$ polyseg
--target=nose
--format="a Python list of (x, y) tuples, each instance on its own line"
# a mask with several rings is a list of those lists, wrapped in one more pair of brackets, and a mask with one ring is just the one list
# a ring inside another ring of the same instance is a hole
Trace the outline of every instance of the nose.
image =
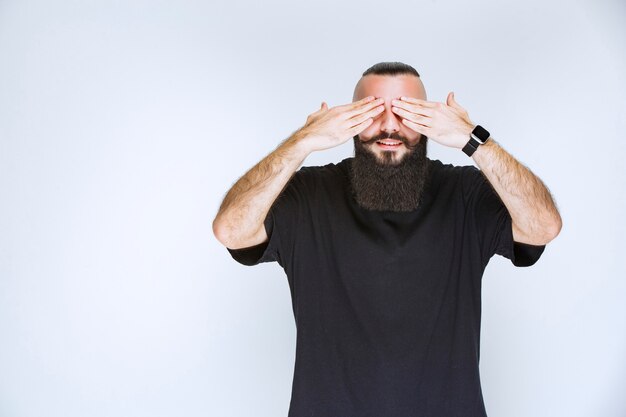
[(399, 131), (400, 129), (401, 120), (399, 116), (392, 112), (391, 107), (392, 107), (390, 102), (384, 104), (385, 110), (381, 113), (380, 118), (380, 130), (389, 133), (394, 133)]

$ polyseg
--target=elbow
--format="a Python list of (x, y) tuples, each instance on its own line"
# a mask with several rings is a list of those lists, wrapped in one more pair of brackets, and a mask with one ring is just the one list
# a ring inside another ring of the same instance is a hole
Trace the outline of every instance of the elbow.
[(218, 221), (218, 217), (216, 217), (212, 223), (212, 231), (215, 238), (223, 245), (228, 247), (227, 243), (228, 241), (228, 237), (227, 237), (225, 228), (222, 224), (222, 223)]
[(254, 244), (247, 244), (252, 239), (242, 238), (242, 235), (239, 229), (234, 228), (230, 225), (216, 219), (213, 221), (212, 230), (215, 237), (224, 247), (231, 249), (236, 249), (251, 246)]
[(543, 228), (544, 232), (542, 239), (544, 245), (552, 241), (559, 235), (562, 228), (562, 222), (561, 218), (558, 214), (557, 217)]
[(562, 228), (562, 220), (560, 216), (561, 215), (557, 215), (556, 219), (551, 223), (547, 229), (548, 231), (548, 235), (550, 239), (550, 241), (554, 239), (559, 235)]
[(538, 224), (531, 228), (522, 228), (515, 222), (513, 222), (513, 235), (514, 241), (531, 245), (542, 246), (547, 244), (556, 238), (560, 233), (562, 226), (562, 221), (559, 215), (551, 221)]
[(244, 248), (256, 245), (268, 241), (268, 236), (263, 222), (257, 229), (251, 229), (256, 231), (248, 234), (247, 229), (242, 228), (237, 222), (233, 223), (218, 215), (213, 221), (212, 226), (212, 230), (215, 237), (221, 244), (227, 248), (232, 249)]
[(557, 210), (552, 215), (549, 222), (547, 222), (546, 229), (548, 237), (552, 240), (559, 235), (562, 228), (562, 219)]

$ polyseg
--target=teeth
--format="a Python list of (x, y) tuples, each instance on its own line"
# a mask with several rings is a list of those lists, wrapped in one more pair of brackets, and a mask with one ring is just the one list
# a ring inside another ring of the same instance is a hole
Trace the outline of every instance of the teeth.
[(385, 142), (379, 141), (379, 143), (386, 145), (398, 145), (401, 143), (399, 142)]

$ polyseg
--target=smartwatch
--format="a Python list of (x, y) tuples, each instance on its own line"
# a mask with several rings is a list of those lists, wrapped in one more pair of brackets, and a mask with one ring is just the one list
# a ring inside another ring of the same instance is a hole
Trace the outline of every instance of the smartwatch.
[(462, 151), (471, 157), (478, 147), (486, 142), (490, 138), (490, 133), (480, 125), (476, 125), (470, 134), (470, 138), (466, 145), (462, 149)]

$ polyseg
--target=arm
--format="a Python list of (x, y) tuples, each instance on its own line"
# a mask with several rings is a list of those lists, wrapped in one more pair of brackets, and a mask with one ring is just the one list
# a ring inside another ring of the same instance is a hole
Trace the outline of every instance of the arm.
[(479, 146), (472, 157), (502, 200), (511, 215), (514, 241), (534, 245), (545, 245), (558, 235), (562, 226), (562, 220), (549, 191), (540, 179), (501, 147), (497, 142), (491, 138), (484, 144)]
[(303, 133), (299, 129), (281, 144), (271, 153), (253, 167), (233, 185), (226, 195), (212, 224), (214, 234), (219, 241), (228, 248), (235, 249), (253, 246), (267, 241), (268, 237), (264, 225), (264, 220), (273, 203), (282, 191), (295, 172), (310, 152), (303, 144)]
[[(473, 153), (472, 157), (504, 203), (511, 216), (514, 241), (534, 245), (545, 245), (559, 234), (562, 224), (561, 218), (549, 192), (539, 178), (516, 160), (491, 138)], [(446, 103), (429, 102), (425, 100), (411, 97), (402, 97), (392, 101), (393, 109), (408, 127), (443, 145), (462, 149), (468, 141), (470, 133), (476, 125), (471, 121), (466, 110), (456, 102), (453, 92), (449, 92)]]
[(264, 225), (264, 221), (273, 204), (304, 159), (312, 152), (327, 149), (344, 143), (367, 128), (384, 109), (383, 100), (369, 96), (356, 102), (330, 108), (323, 101), (320, 109), (308, 116), (305, 125), (277, 147), (278, 148), (252, 168), (234, 184), (225, 197), (213, 222), (213, 233), (220, 242), (230, 249), (238, 249), (257, 245), (269, 240)]

